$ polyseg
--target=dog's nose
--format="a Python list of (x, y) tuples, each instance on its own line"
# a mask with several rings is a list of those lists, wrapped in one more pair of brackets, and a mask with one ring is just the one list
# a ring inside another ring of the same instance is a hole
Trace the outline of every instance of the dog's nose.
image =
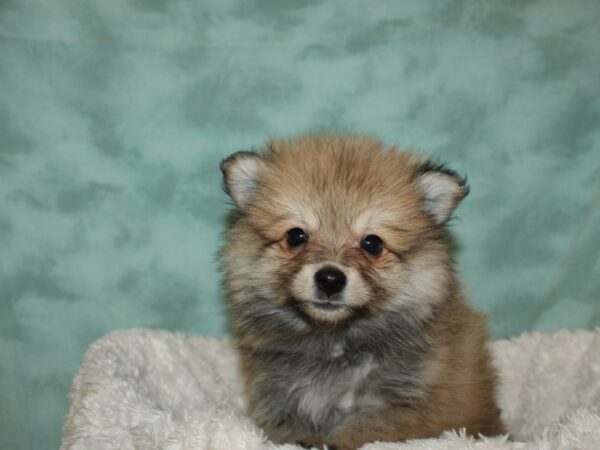
[(330, 266), (326, 266), (317, 271), (314, 276), (315, 282), (319, 290), (326, 294), (329, 298), (335, 294), (339, 293), (345, 287), (347, 279), (345, 274), (337, 268)]

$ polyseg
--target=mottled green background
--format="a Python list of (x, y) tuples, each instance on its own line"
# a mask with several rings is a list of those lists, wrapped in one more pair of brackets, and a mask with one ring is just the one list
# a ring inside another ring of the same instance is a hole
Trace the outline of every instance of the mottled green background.
[(351, 1), (33, 0), (0, 0), (0, 449), (42, 449), (57, 448), (71, 379), (88, 344), (113, 329), (144, 326), (211, 335), (225, 334), (215, 260), (227, 199), (220, 189), (219, 160), (227, 154), (261, 144), (268, 135), (285, 136), (322, 128), (367, 133), (435, 154), (469, 177), (473, 191), (460, 208), (454, 227), (460, 243), (463, 274), (474, 303), (491, 315), (493, 336), (504, 337), (526, 330), (600, 326), (600, 1)]

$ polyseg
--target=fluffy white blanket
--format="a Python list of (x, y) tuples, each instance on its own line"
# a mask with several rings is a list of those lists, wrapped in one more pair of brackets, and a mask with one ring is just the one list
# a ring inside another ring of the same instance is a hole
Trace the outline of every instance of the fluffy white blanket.
[[(74, 381), (70, 397), (70, 408), (64, 424), (61, 450), (132, 449), (160, 449), (176, 450), (298, 449), (295, 445), (277, 446), (269, 442), (244, 413), (244, 402), (235, 354), (229, 340), (186, 336), (151, 330), (132, 330), (112, 333), (91, 346)], [(447, 432), (438, 439), (416, 440), (400, 443), (374, 443), (364, 446), (363, 450), (470, 449), (487, 450), (496, 449), (527, 450), (600, 449), (600, 329), (595, 331), (561, 331), (554, 333), (529, 333), (513, 339), (494, 342), (491, 346), (500, 377), (499, 401), (510, 436), (487, 439), (474, 439), (458, 432)]]

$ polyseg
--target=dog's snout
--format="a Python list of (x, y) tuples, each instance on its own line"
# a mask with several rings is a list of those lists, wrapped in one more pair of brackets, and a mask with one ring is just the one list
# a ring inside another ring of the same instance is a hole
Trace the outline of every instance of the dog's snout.
[(342, 291), (346, 284), (347, 280), (346, 275), (340, 270), (331, 266), (326, 266), (317, 271), (314, 276), (315, 282), (319, 290), (326, 294), (329, 298)]

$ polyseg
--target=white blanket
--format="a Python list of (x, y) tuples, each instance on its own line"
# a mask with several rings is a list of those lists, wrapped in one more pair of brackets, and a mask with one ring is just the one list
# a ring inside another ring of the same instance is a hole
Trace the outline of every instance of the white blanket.
[[(162, 449), (176, 450), (298, 449), (295, 445), (278, 446), (269, 442), (244, 413), (244, 401), (235, 354), (230, 341), (211, 338), (191, 337), (154, 330), (130, 330), (112, 333), (91, 346), (74, 381), (70, 397), (70, 408), (64, 424), (61, 450), (132, 449)], [(438, 439), (416, 440), (400, 443), (374, 443), (363, 446), (364, 450), (462, 449), (501, 450), (560, 449), (600, 449), (600, 329), (595, 331), (561, 331), (554, 333), (532, 333), (490, 344), (500, 375), (499, 403), (510, 437), (475, 439), (458, 432), (447, 432)]]

